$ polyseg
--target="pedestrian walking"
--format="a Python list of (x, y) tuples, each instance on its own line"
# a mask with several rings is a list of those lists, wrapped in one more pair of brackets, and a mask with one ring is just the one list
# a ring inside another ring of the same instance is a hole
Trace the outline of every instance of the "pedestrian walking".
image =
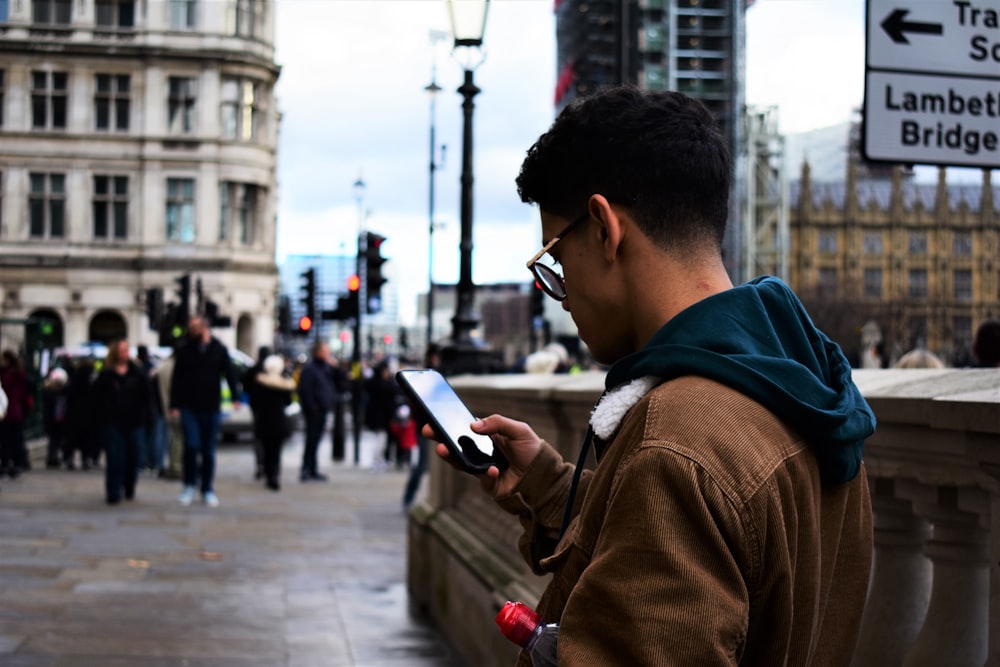
[(69, 373), (61, 366), (56, 366), (51, 369), (43, 382), (42, 403), (43, 424), (48, 440), (47, 446), (46, 467), (50, 469), (59, 469), (66, 449), (69, 393)]
[(264, 463), (263, 443), (259, 428), (260, 424), (256, 404), (257, 376), (262, 373), (265, 360), (271, 355), (270, 347), (260, 345), (256, 362), (243, 375), (241, 379), (242, 390), (250, 409), (253, 427), (255, 464), (255, 479), (259, 480), (265, 476)]
[(161, 478), (167, 476), (164, 463), (167, 437), (167, 428), (165, 414), (160, 394), (160, 386), (156, 377), (161, 367), (153, 359), (146, 345), (139, 345), (137, 349), (137, 360), (140, 367), (146, 374), (152, 397), (153, 414), (151, 426), (146, 434), (145, 447), (140, 451), (139, 462), (139, 469), (147, 470)]
[(280, 355), (269, 355), (263, 362), (261, 372), (255, 376), (255, 401), (256, 405), (254, 415), (256, 432), (261, 441), (263, 452), (263, 470), (267, 488), (276, 491), (280, 490), (280, 477), (281, 455), (284, 442), (290, 434), (289, 421), (285, 409), (291, 402), (291, 398), (296, 386), (293, 379), (285, 375), (285, 361)]
[[(595, 406), (575, 466), (524, 423), (495, 414), (472, 423), (474, 432), (491, 437), (510, 463), (502, 472), (495, 465), (479, 478), (481, 488), (521, 521), (520, 551), (533, 572), (550, 575), (536, 607), (545, 624), (558, 624), (558, 665), (849, 665), (859, 636), (873, 555), (871, 499), (862, 455), (864, 440), (874, 432), (875, 418), (852, 379), (850, 365), (839, 346), (816, 328), (798, 298), (779, 278), (764, 276), (734, 287), (725, 268), (722, 249), (728, 215), (732, 165), (725, 137), (705, 104), (682, 93), (608, 87), (571, 103), (528, 151), (516, 181), (520, 197), (539, 208), (543, 246), (526, 264), (540, 287), (569, 313), (595, 360), (608, 366), (604, 393)], [(583, 472), (592, 446), (597, 466)], [(517, 665), (532, 663), (524, 650)]]
[(90, 355), (76, 360), (70, 376), (67, 409), (68, 413), (66, 447), (63, 453), (63, 464), (67, 470), (75, 470), (75, 454), (79, 451), (81, 466), (85, 471), (98, 466), (100, 454), (100, 440), (96, 433), (91, 388), (96, 376), (95, 361)]
[(110, 506), (119, 503), (123, 496), (127, 501), (135, 498), (140, 452), (145, 446), (146, 436), (154, 417), (151, 386), (146, 372), (130, 358), (129, 343), (125, 340), (116, 340), (109, 345), (107, 358), (92, 387), (95, 416), (105, 453), (105, 489), (106, 501)]
[(0, 354), (0, 383), (8, 397), (8, 404), (6, 414), (0, 425), (0, 475), (6, 474), (12, 479), (18, 478), (27, 467), (27, 452), (24, 437), (24, 423), (33, 406), (34, 399), (31, 388), (20, 357), (15, 351), (7, 349)]
[(311, 359), (301, 369), (298, 384), (298, 396), (305, 424), (305, 440), (300, 471), (300, 481), (326, 481), (327, 477), (318, 471), (317, 460), (318, 447), (324, 431), (328, 415), (336, 399), (336, 392), (334, 371), (330, 362), (330, 352), (328, 344), (318, 340), (313, 346)]
[(183, 433), (180, 423), (179, 414), (170, 409), (170, 394), (176, 350), (159, 366), (155, 379), (162, 408), (165, 416), (166, 430), (164, 447), (167, 461), (166, 466), (165, 477), (169, 479), (183, 479), (183, 458), (184, 446)]
[(210, 507), (219, 506), (219, 500), (214, 488), (216, 449), (221, 419), (221, 395), (220, 378), (224, 378), (233, 397), (234, 410), (240, 407), (238, 383), (228, 350), (217, 338), (213, 337), (207, 320), (201, 316), (192, 316), (188, 325), (188, 339), (176, 352), (170, 387), (170, 401), (171, 415), (180, 420), (183, 437), (183, 489), (178, 501), (184, 506), (192, 504), (199, 483), (203, 502)]
[(330, 365), (333, 369), (334, 387), (334, 401), (331, 428), (331, 460), (336, 461), (342, 461), (345, 456), (346, 437), (345, 408), (350, 404), (351, 396), (351, 382), (340, 360), (331, 357)]
[(385, 446), (383, 450), (383, 463), (376, 461), (376, 467), (383, 465), (387, 467), (398, 462), (400, 458), (398, 444), (394, 439), (389, 427), (398, 406), (402, 399), (399, 389), (393, 377), (388, 363), (382, 360), (373, 369), (372, 376), (366, 380), (365, 385), (366, 401), (364, 419), (365, 427), (377, 433), (382, 433), (385, 437)]

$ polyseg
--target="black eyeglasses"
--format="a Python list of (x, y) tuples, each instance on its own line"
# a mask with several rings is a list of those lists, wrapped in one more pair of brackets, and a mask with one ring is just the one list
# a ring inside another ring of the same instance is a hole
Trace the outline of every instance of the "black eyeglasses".
[(547, 295), (558, 301), (564, 301), (567, 296), (564, 279), (555, 269), (538, 261), (577, 226), (590, 218), (589, 211), (576, 218), (554, 237), (534, 256), (527, 263), (527, 267), (531, 272), (538, 284)]

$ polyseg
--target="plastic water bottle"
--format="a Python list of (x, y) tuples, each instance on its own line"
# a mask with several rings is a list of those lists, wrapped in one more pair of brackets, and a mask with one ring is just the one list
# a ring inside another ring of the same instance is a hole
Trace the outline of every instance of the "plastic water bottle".
[(531, 657), (534, 667), (558, 667), (557, 652), (558, 624), (544, 624), (537, 612), (523, 603), (507, 601), (494, 620), (504, 636), (527, 651)]

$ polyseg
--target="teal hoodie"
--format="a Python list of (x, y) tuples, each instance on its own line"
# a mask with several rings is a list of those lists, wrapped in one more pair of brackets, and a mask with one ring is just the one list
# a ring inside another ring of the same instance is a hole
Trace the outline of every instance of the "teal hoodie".
[(852, 380), (850, 365), (839, 346), (815, 327), (798, 298), (781, 280), (773, 277), (762, 277), (705, 299), (682, 311), (658, 330), (642, 349), (619, 360), (610, 368), (606, 378), (607, 390), (641, 377), (652, 376), (665, 380), (693, 374), (720, 382), (757, 401), (803, 435), (815, 451), (823, 481), (844, 484), (859, 473), (864, 439), (874, 433), (876, 418)]

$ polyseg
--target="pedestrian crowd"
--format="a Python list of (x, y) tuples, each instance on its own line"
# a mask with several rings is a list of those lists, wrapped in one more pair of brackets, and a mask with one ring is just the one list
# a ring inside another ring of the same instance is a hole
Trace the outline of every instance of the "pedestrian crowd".
[(51, 361), (37, 388), (18, 353), (4, 350), (0, 367), (0, 475), (15, 479), (32, 467), (24, 434), (26, 423), (36, 409), (47, 440), (45, 463), (46, 469), (104, 469), (104, 497), (109, 506), (134, 499), (142, 475), (182, 481), (179, 504), (189, 506), (198, 498), (210, 508), (221, 504), (214, 487), (224, 394), (231, 395), (233, 412), (245, 403), (252, 416), (256, 479), (275, 492), (281, 489), (281, 457), (283, 446), (295, 428), (294, 403), (299, 403), (305, 435), (299, 478), (301, 482), (325, 482), (329, 478), (319, 469), (318, 448), (329, 427), (333, 460), (344, 459), (347, 414), (353, 409), (353, 392), (360, 387), (360, 424), (386, 438), (374, 465), (378, 469), (411, 469), (402, 500), (405, 509), (412, 503), (427, 465), (426, 447), (413, 412), (398, 389), (389, 361), (376, 361), (355, 383), (323, 341), (313, 345), (310, 358), (296, 364), (262, 346), (255, 364), (238, 375), (229, 350), (212, 333), (205, 319), (195, 316), (189, 322), (187, 333), (167, 359), (156, 359), (143, 344), (133, 352), (125, 339), (111, 341), (105, 358), (58, 356)]

